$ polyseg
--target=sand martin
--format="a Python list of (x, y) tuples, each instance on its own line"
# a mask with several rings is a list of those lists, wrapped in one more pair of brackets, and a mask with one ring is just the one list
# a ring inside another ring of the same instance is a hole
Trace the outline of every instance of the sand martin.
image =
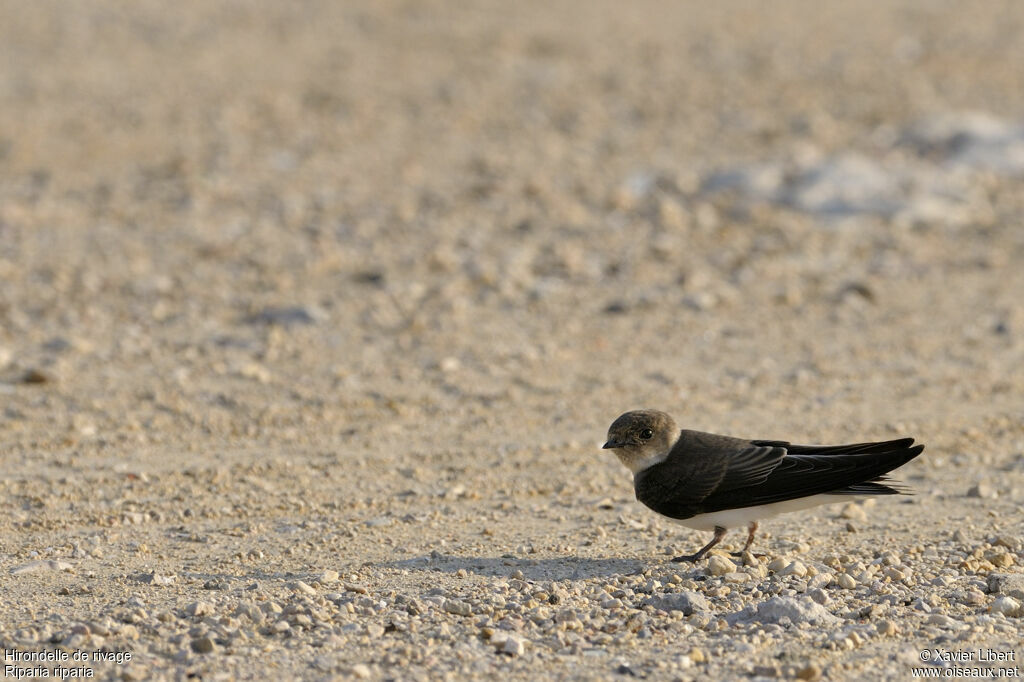
[(621, 415), (611, 425), (603, 448), (613, 449), (621, 462), (633, 472), (636, 498), (655, 512), (690, 528), (715, 532), (712, 541), (692, 555), (676, 557), (672, 561), (697, 561), (716, 545), (731, 527), (748, 525), (748, 536), (743, 551), (749, 550), (760, 519), (848, 499), (852, 496), (902, 494), (900, 489), (887, 485), (885, 475), (919, 455), (925, 446), (913, 444), (914, 438), (836, 446), (797, 445), (775, 440), (748, 440), (678, 428), (670, 415), (654, 410), (636, 410)]

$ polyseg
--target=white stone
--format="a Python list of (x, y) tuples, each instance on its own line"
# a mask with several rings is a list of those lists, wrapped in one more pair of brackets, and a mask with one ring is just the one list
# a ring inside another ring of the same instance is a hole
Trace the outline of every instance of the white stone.
[(793, 623), (832, 624), (837, 623), (841, 620), (832, 614), (820, 604), (807, 597), (775, 597), (757, 606), (750, 619), (768, 623), (777, 623), (786, 617)]
[(1009, 596), (1001, 596), (992, 603), (990, 608), (993, 613), (1000, 613), (1006, 616), (1012, 617), (1016, 617), (1024, 614), (1021, 603)]
[(527, 640), (516, 635), (509, 635), (503, 645), (501, 651), (504, 653), (514, 656), (518, 656), (524, 653), (527, 642)]
[(469, 603), (460, 600), (452, 599), (446, 599), (443, 603), (443, 609), (447, 612), (455, 615), (466, 616), (472, 615), (472, 609)]
[(867, 516), (863, 507), (855, 503), (851, 502), (844, 506), (840, 514), (841, 518), (863, 522), (867, 520)]
[(798, 560), (797, 560), (790, 563), (778, 573), (779, 575), (784, 576), (794, 575), (799, 577), (803, 577), (807, 575), (807, 569), (805, 565)]
[(1003, 594), (1024, 602), (1024, 574), (991, 573), (988, 578), (988, 588), (990, 592)]
[(295, 581), (288, 586), (295, 592), (312, 596), (313, 595), (317, 594), (316, 590), (303, 581)]
[(692, 591), (684, 591), (679, 593), (661, 594), (652, 596), (645, 603), (665, 612), (679, 611), (688, 616), (694, 613), (705, 613), (711, 608), (702, 594)]
[(707, 574), (714, 576), (721, 576), (730, 573), (736, 572), (737, 568), (733, 562), (726, 558), (718, 555), (712, 555), (708, 561), (707, 570)]
[(59, 560), (36, 560), (10, 569), (11, 575), (18, 575), (40, 571), (48, 570), (65, 571), (72, 571), (74, 566), (67, 562)]

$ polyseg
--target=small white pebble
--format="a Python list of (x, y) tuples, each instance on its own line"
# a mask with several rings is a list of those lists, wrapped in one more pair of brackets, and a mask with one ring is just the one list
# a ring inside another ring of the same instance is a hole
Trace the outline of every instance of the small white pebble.
[(730, 573), (736, 572), (737, 566), (730, 560), (718, 555), (714, 555), (708, 560), (707, 571), (708, 574), (714, 576), (721, 576)]
[(990, 610), (994, 613), (999, 613), (1006, 616), (1015, 617), (1019, 615), (1024, 615), (1021, 603), (1009, 596), (1001, 596), (991, 603)]
[(855, 503), (851, 502), (844, 506), (840, 514), (841, 518), (850, 520), (863, 522), (867, 520), (867, 516), (863, 507)]
[(837, 581), (840, 587), (844, 589), (853, 589), (857, 586), (857, 582), (855, 581), (853, 577), (846, 573), (842, 573), (839, 577)]
[(515, 635), (509, 635), (501, 648), (502, 652), (514, 656), (518, 656), (524, 653), (527, 640)]
[(926, 619), (926, 623), (948, 628), (957, 628), (960, 626), (960, 622), (943, 614), (936, 613), (931, 615)]
[(885, 636), (893, 636), (898, 632), (898, 628), (894, 622), (887, 620), (879, 622), (876, 628), (879, 634)]
[(789, 564), (779, 572), (779, 575), (784, 576), (794, 575), (800, 577), (806, 576), (807, 572), (806, 566), (797, 559)]
[(985, 597), (983, 593), (977, 590), (971, 589), (973, 590), (968, 590), (962, 602), (969, 605), (980, 605), (985, 603)]

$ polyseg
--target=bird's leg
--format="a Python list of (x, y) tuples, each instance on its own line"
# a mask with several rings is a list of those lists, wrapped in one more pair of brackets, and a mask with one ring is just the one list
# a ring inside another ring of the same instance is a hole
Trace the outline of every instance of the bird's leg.
[(748, 527), (748, 534), (746, 542), (743, 548), (742, 552), (748, 551), (752, 544), (758, 527), (757, 521), (752, 521)]
[(697, 552), (691, 555), (685, 555), (673, 558), (672, 561), (677, 563), (684, 562), (694, 562), (698, 561), (706, 555), (708, 551), (720, 542), (726, 534), (727, 529), (717, 525), (714, 529), (714, 535), (711, 541)]
[(748, 526), (748, 534), (746, 542), (743, 548), (740, 552), (736, 552), (732, 553), (733, 556), (740, 557), (749, 550), (752, 545), (758, 526), (758, 521), (752, 521)]

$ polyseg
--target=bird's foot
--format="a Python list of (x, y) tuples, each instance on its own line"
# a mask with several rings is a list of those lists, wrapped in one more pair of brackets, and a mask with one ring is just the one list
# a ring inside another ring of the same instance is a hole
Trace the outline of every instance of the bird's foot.
[[(737, 558), (741, 558), (749, 552), (746, 550), (738, 552), (730, 552), (730, 556)], [(763, 558), (768, 556), (767, 554), (759, 553), (750, 553), (753, 557), (758, 558)]]
[(704, 555), (698, 552), (690, 555), (684, 555), (672, 558), (670, 562), (677, 563), (694, 563), (700, 560)]

